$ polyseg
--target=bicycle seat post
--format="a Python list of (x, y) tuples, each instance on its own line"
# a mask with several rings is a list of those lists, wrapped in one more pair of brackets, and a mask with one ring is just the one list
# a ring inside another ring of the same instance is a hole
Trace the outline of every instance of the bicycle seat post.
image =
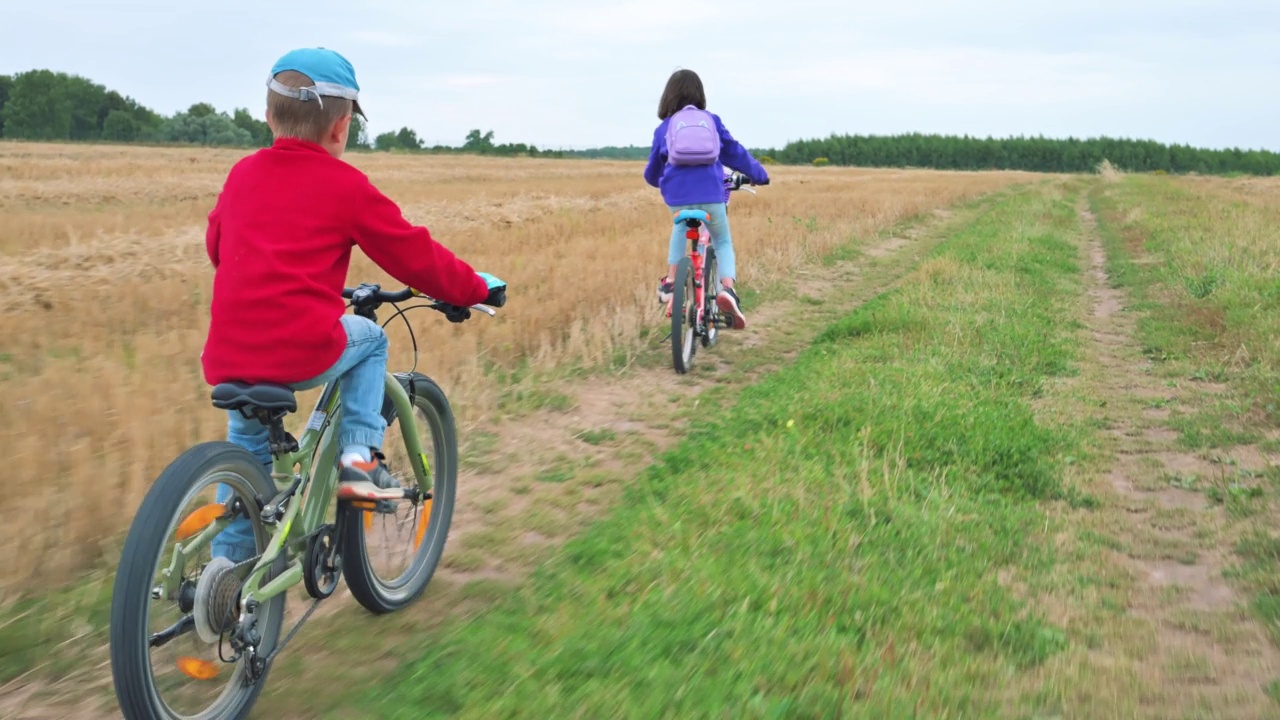
[(284, 429), (283, 419), (288, 412), (282, 410), (259, 410), (256, 414), (256, 419), (267, 427), (269, 448), (273, 457), (278, 457), (285, 454), (296, 452), (299, 448), (297, 440)]

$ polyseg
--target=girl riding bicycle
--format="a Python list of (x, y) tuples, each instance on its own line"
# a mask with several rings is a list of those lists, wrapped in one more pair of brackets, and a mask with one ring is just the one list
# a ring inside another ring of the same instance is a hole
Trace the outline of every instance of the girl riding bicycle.
[[(706, 224), (719, 262), (720, 289), (716, 300), (722, 312), (733, 318), (733, 329), (745, 328), (745, 319), (734, 287), (735, 267), (728, 217), (724, 166), (740, 172), (754, 185), (768, 185), (769, 177), (762, 165), (729, 133), (718, 116), (706, 111), (705, 93), (699, 76), (694, 71), (682, 69), (670, 75), (659, 104), (658, 116), (662, 122), (655, 129), (652, 148), (644, 174), (647, 183), (660, 189), (663, 199), (673, 214), (689, 209), (705, 211), (710, 218)], [(674, 225), (670, 240), (668, 274), (659, 282), (658, 299), (663, 304), (670, 302), (676, 265), (687, 250), (684, 228)]]

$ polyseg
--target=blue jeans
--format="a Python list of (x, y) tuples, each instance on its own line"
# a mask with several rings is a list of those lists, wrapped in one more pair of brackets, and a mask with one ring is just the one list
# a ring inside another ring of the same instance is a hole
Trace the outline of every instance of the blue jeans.
[[(348, 338), (346, 349), (333, 366), (317, 377), (290, 385), (296, 390), (308, 390), (338, 379), (341, 404), (341, 413), (338, 430), (338, 447), (359, 445), (377, 449), (381, 448), (387, 423), (381, 413), (384, 399), (388, 349), (387, 337), (381, 327), (369, 320), (355, 315), (343, 315), (341, 321)], [(239, 411), (228, 411), (228, 441), (245, 448), (270, 469), (272, 460), (269, 449), (267, 428), (255, 419), (242, 416)], [(212, 540), (212, 553), (214, 557), (224, 556), (234, 562), (244, 561), (257, 554), (252, 525), (248, 519), (241, 517), (232, 521)], [(218, 502), (225, 502), (234, 493), (229, 485), (219, 485), (216, 497)]]
[[(700, 204), (669, 207), (673, 215), (683, 210), (699, 210), (708, 213), (710, 219), (706, 224), (717, 261), (719, 280), (736, 279), (735, 260), (727, 214), (727, 205), (723, 203)], [(681, 258), (686, 256), (690, 249), (690, 242), (685, 236), (687, 229), (684, 225), (673, 223), (668, 262), (671, 265), (677, 264)]]

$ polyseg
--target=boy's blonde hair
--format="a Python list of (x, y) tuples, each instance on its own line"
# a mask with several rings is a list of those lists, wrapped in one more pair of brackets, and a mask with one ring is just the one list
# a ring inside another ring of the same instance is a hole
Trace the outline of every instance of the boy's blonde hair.
[[(322, 97), (314, 96), (305, 101), (267, 90), (267, 109), (272, 122), (275, 138), (287, 137), (296, 138), (318, 143), (322, 141), (335, 123), (353, 112), (353, 100), (327, 95)], [(281, 84), (291, 88), (311, 87), (315, 84), (309, 76), (293, 70), (285, 70), (275, 75), (274, 79)]]

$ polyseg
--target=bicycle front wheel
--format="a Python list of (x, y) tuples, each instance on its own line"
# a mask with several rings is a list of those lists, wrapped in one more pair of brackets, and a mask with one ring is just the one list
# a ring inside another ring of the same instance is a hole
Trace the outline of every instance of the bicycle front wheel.
[(696, 350), (697, 316), (698, 312), (694, 273), (691, 258), (685, 257), (678, 262), (674, 282), (671, 316), (671, 339), (674, 370), (680, 374), (687, 373), (692, 366)]
[[(430, 582), (442, 556), (455, 504), (457, 465), (456, 428), (450, 405), (442, 389), (426, 376), (415, 373), (409, 377), (414, 411), (412, 418), (399, 417), (389, 428), (383, 446), (388, 470), (407, 488), (416, 488), (432, 496), (377, 505), (358, 506), (352, 503), (341, 503), (338, 520), (342, 543), (343, 575), (352, 594), (370, 613), (381, 614), (401, 609), (418, 598)], [(415, 433), (424, 452), (421, 458), (411, 455), (404, 433)], [(420, 463), (427, 468), (428, 482), (419, 484), (413, 468)]]
[[(243, 503), (246, 526), (245, 541), (254, 546), (254, 557), (263, 553), (271, 534), (256, 511), (255, 496), (270, 498), (276, 492), (262, 464), (246, 450), (226, 442), (209, 442), (190, 448), (163, 471), (142, 502), (126, 538), (113, 589), (110, 620), (110, 659), (116, 695), (124, 718), (241, 718), (247, 715), (265, 683), (267, 667), (252, 681), (247, 680), (247, 657), (231, 662), (229, 635), (237, 620), (241, 583), (254, 562), (212, 557), (212, 546), (199, 531), (211, 524), (213, 514), (222, 514), (215, 495), (220, 484)], [(284, 592), (261, 604), (255, 628), (262, 638), (257, 647), (258, 657), (268, 657), (277, 645), (284, 613)], [(286, 559), (282, 553), (269, 572), (282, 572)], [(185, 562), (173, 565), (177, 547), (182, 546)]]

